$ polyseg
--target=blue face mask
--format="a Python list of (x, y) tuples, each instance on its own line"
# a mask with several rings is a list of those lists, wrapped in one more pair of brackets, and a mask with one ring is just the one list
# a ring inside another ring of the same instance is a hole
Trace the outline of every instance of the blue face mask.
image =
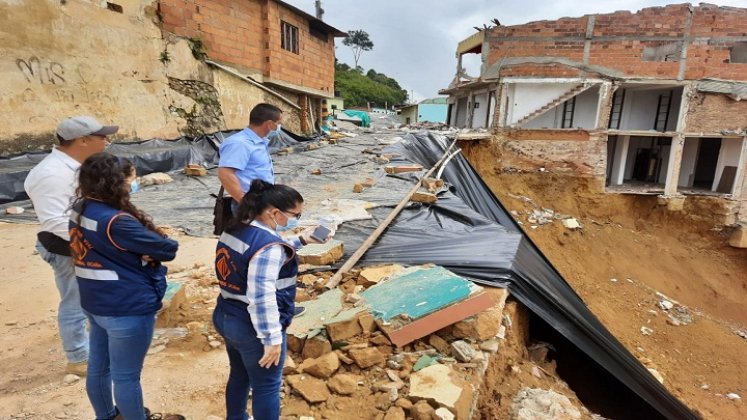
[(286, 215), (287, 219), (287, 223), (285, 227), (281, 225), (273, 218), (273, 220), (276, 224), (275, 230), (278, 232), (282, 232), (290, 230), (298, 226), (298, 218), (296, 217), (289, 217)]
[(280, 124), (278, 124), (276, 129), (269, 132), (266, 138), (270, 139), (279, 135), (282, 133), (282, 129)]
[(139, 189), (139, 184), (137, 180), (138, 179), (136, 179), (132, 181), (130, 185), (131, 189), (130, 188), (130, 193), (136, 193)]

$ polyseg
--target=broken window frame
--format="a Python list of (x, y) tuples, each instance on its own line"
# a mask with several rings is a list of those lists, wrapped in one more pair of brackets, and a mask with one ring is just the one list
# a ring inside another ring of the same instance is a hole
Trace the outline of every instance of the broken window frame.
[(298, 36), (299, 32), (297, 27), (285, 21), (281, 20), (281, 48), (287, 51), (291, 52), (295, 54), (299, 54), (299, 38)]

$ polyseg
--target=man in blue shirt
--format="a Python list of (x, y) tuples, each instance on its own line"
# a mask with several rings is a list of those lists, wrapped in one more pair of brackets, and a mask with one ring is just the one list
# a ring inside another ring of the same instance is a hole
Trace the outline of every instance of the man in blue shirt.
[(234, 200), (236, 206), (241, 200), (249, 188), (253, 179), (259, 179), (274, 184), (274, 174), (269, 150), (267, 137), (274, 131), (280, 131), (283, 114), (282, 109), (267, 103), (260, 103), (251, 110), (249, 126), (243, 130), (225, 139), (219, 149), (220, 161), (219, 159), (218, 177), (225, 190)]
[[(219, 158), (218, 178), (227, 193), (233, 198), (232, 210), (235, 215), (238, 208), (238, 204), (250, 187), (252, 180), (259, 179), (274, 184), (274, 175), (272, 162), (268, 147), (269, 141), (267, 137), (273, 132), (280, 132), (283, 112), (279, 107), (266, 103), (260, 103), (251, 110), (249, 126), (243, 130), (225, 139), (219, 147)], [(296, 305), (295, 312), (296, 316), (301, 314), (306, 309)]]

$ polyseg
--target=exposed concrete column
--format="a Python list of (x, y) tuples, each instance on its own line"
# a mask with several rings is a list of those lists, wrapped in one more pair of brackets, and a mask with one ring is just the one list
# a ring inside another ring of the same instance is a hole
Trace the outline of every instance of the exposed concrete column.
[(619, 185), (623, 184), (628, 152), (629, 150), (630, 136), (619, 136), (617, 141), (613, 159), (610, 180), (610, 185)]
[[(737, 166), (737, 171), (735, 177), (735, 184), (733, 188), (732, 195), (733, 199), (741, 199), (743, 195), (744, 189), (746, 187), (745, 183), (747, 183), (746, 175), (747, 157), (747, 135), (742, 140), (741, 154), (740, 155), (739, 163)], [(747, 220), (747, 215), (743, 215), (742, 218)]]
[(613, 95), (616, 89), (611, 82), (605, 81), (600, 85), (598, 106), (597, 111), (596, 129), (601, 130), (606, 130), (608, 126), (611, 111)]
[(681, 169), (682, 158), (684, 149), (685, 137), (683, 133), (677, 133), (672, 140), (670, 150), (668, 165), (667, 175), (664, 194), (665, 197), (674, 197), (677, 193), (677, 186)]
[(692, 84), (686, 84), (684, 87), (677, 121), (676, 132), (671, 145), (664, 192), (664, 197), (674, 197), (677, 193), (678, 182), (680, 175), (685, 139), (686, 124), (692, 90)]
[(467, 128), (472, 128), (474, 112), (474, 91), (470, 90), (467, 103), (467, 110), (465, 126)]
[(493, 124), (496, 128), (501, 128), (506, 125), (507, 99), (507, 92), (508, 88), (506, 83), (501, 82), (498, 86), (497, 105), (496, 112)]

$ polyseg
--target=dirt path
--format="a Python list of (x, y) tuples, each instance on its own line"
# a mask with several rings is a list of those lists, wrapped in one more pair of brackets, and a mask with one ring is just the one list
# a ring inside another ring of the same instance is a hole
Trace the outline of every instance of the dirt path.
[[(3, 366), (0, 375), (0, 419), (19, 418), (50, 419), (82, 419), (95, 417), (85, 394), (85, 385), (83, 380), (69, 385), (63, 383), (64, 371), (64, 360), (57, 332), (56, 313), (58, 298), (50, 267), (34, 254), (35, 225), (0, 224), (0, 265), (3, 273), (0, 282), (3, 291), (0, 297), (0, 356)], [(210, 351), (202, 351), (203, 344), (173, 341), (164, 351), (147, 356), (142, 381), (146, 405), (154, 411), (177, 411), (192, 419), (200, 419), (223, 414), (223, 389), (228, 370), (226, 357), (222, 348)], [(190, 267), (197, 262), (210, 263), (215, 244), (215, 240), (179, 236), (180, 249), (175, 263)]]

